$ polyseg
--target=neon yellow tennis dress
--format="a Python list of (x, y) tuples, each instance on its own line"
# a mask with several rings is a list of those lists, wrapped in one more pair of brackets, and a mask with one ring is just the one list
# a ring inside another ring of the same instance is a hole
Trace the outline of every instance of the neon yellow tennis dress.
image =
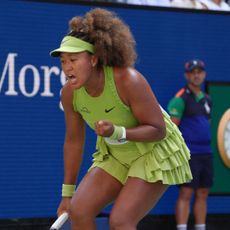
[[(191, 180), (192, 176), (188, 162), (190, 155), (189, 151), (177, 127), (170, 119), (169, 115), (163, 110), (164, 119), (166, 124), (167, 133), (165, 138), (161, 141), (145, 142), (138, 142), (130, 141), (120, 144), (112, 144), (107, 142), (105, 138), (98, 136), (96, 146), (97, 152), (93, 154), (93, 163), (90, 169), (94, 167), (100, 167), (118, 180), (123, 184), (127, 181), (128, 176), (140, 178), (146, 181), (151, 182), (162, 181), (163, 184), (179, 184), (187, 182)], [(129, 107), (124, 104), (119, 97), (115, 85), (112, 67), (104, 66), (105, 84), (103, 92), (99, 97), (91, 97), (86, 91), (84, 87), (74, 91), (74, 97), (73, 102), (74, 110), (79, 112), (90, 127), (94, 130), (94, 123), (99, 120), (103, 120), (103, 119), (112, 121), (114, 125), (122, 126), (129, 128), (137, 126), (138, 122), (133, 115)]]

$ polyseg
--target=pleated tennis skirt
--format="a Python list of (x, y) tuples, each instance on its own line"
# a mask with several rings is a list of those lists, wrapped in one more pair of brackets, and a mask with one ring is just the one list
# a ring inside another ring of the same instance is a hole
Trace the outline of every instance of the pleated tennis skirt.
[(93, 155), (93, 163), (89, 170), (95, 167), (101, 168), (114, 177), (124, 185), (128, 177), (134, 177), (142, 179), (145, 181), (152, 183), (160, 181), (164, 184), (173, 185), (186, 183), (192, 181), (192, 175), (189, 164), (190, 156), (190, 152), (178, 128), (171, 120), (169, 116), (165, 112), (164, 117), (166, 128), (166, 134), (165, 138), (159, 141), (149, 142), (137, 142), (129, 141), (126, 143), (118, 145), (108, 144), (103, 137), (98, 136), (96, 149), (98, 150)]

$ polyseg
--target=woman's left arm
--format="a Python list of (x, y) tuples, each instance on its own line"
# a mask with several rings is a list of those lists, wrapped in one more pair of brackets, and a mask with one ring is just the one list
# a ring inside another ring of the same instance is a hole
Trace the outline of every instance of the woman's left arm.
[(156, 141), (160, 140), (164, 138), (166, 134), (166, 129), (164, 120), (162, 112), (159, 104), (150, 86), (146, 80), (139, 72), (132, 68), (116, 69), (115, 72), (115, 80), (119, 96), (126, 105), (130, 107), (133, 113), (134, 117), (138, 120), (139, 124), (136, 128), (126, 128), (126, 136), (127, 140), (136, 141)]

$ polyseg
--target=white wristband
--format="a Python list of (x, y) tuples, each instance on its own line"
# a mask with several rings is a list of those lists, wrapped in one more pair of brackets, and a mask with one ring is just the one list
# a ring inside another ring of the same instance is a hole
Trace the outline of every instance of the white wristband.
[(122, 127), (122, 135), (120, 139), (119, 140), (119, 141), (124, 140), (125, 142), (126, 138), (126, 131), (125, 127), (122, 126), (121, 129)]
[(124, 144), (128, 142), (126, 139), (126, 131), (125, 127), (121, 126), (115, 126), (115, 130), (112, 136), (108, 138), (109, 137), (105, 137), (105, 141), (109, 144), (116, 145)]

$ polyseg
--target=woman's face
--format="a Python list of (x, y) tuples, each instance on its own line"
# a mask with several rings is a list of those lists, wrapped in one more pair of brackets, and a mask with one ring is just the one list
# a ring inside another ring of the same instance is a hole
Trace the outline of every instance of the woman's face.
[(89, 79), (92, 73), (92, 55), (91, 55), (87, 52), (83, 52), (79, 53), (61, 53), (60, 58), (63, 71), (69, 80), (69, 82), (74, 89), (78, 89), (85, 85)]

